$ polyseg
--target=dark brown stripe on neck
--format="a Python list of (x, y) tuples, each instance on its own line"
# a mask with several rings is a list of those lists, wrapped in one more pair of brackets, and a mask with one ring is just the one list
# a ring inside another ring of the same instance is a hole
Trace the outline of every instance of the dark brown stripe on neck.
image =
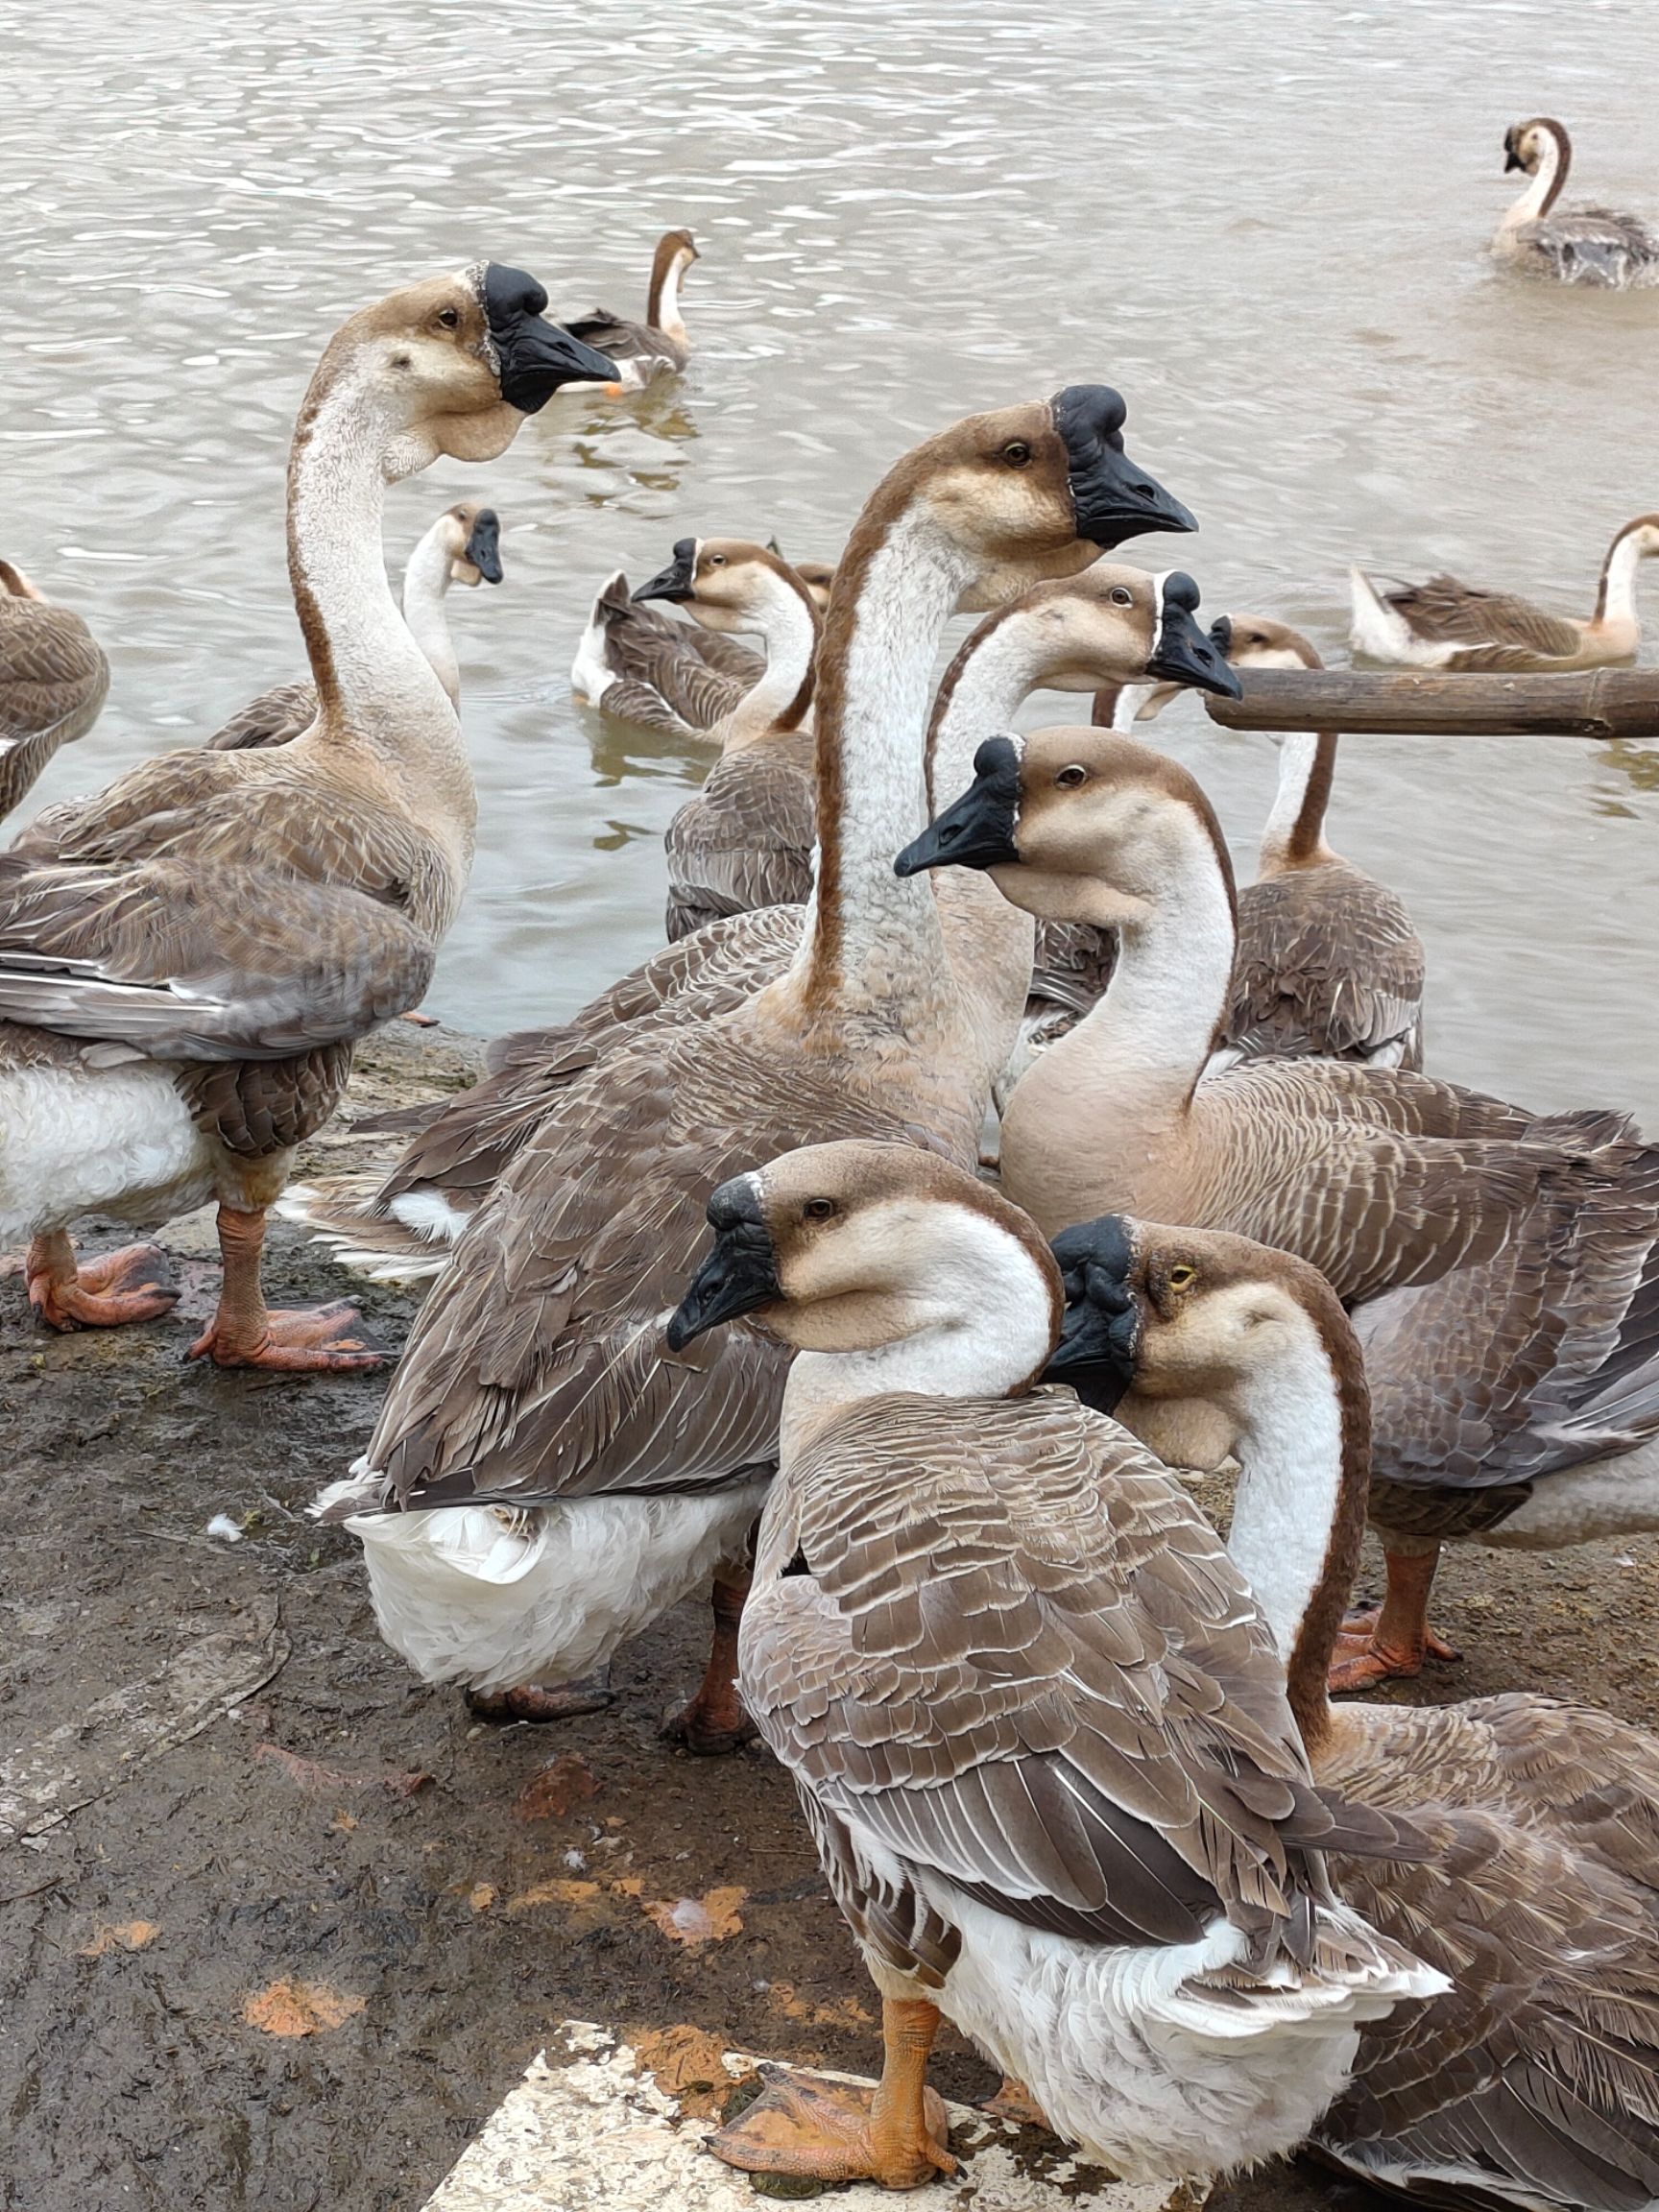
[(315, 379), (300, 412), (292, 444), (288, 475), (289, 509), (287, 545), (291, 589), (319, 702), (319, 719), (329, 723), (338, 717), (342, 702), (339, 681), (326, 624), (302, 565), (298, 534), (301, 474), (312, 444), (322, 397)]
[(974, 629), (950, 661), (938, 688), (926, 736), (925, 770), (926, 801), (930, 817), (937, 811), (938, 800), (935, 783), (937, 742), (964, 672), (978, 651), (1009, 617), (1024, 609), (1023, 596), (1011, 599), (990, 613)]
[(1336, 733), (1318, 733), (1314, 760), (1286, 847), (1286, 860), (1292, 866), (1307, 865), (1316, 857), (1322, 848), (1324, 823), (1333, 787), (1338, 739)]
[(812, 629), (813, 644), (802, 681), (791, 700), (779, 715), (774, 726), (776, 733), (785, 734), (798, 731), (812, 704), (817, 681), (817, 661), (822, 643), (823, 624), (816, 602), (807, 585), (785, 561), (778, 560), (775, 570), (793, 589), (804, 605)]
[(1315, 1760), (1333, 1726), (1327, 1685), (1332, 1658), (1358, 1572), (1367, 1514), (1371, 1466), (1371, 1409), (1369, 1392), (1358, 1344), (1334, 1296), (1328, 1290), (1319, 1308), (1307, 1304), (1331, 1363), (1340, 1405), (1341, 1471), (1335, 1506), (1320, 1575), (1298, 1628), (1286, 1669), (1287, 1698), (1311, 1760)]

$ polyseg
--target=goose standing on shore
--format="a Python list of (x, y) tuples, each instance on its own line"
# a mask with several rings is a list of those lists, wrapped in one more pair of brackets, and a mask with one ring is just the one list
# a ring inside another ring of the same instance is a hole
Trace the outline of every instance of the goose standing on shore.
[(80, 614), (52, 602), (18, 566), (0, 559), (0, 821), (21, 802), (60, 747), (81, 738), (96, 721), (108, 691), (108, 661)]
[(1407, 1070), (1324, 1060), (1261, 1060), (1205, 1073), (1231, 988), (1235, 940), (1231, 874), (1217, 823), (1195, 781), (1175, 762), (1100, 730), (1050, 730), (983, 745), (974, 784), (900, 860), (906, 869), (955, 861), (991, 870), (1003, 894), (1034, 913), (1117, 926), (1121, 949), (1107, 993), (1078, 1026), (1041, 1055), (1015, 1090), (1001, 1122), (1002, 1188), (1051, 1234), (1102, 1213), (1122, 1211), (1250, 1236), (1313, 1262), (1354, 1310), (1374, 1382), (1376, 1519), (1387, 1556), (1388, 1595), (1381, 1613), (1353, 1621), (1333, 1685), (1348, 1690), (1418, 1670), (1430, 1640), (1428, 1599), (1440, 1542), (1471, 1539), (1548, 1546), (1659, 1527), (1659, 1150), (1644, 1144), (1625, 1116), (1593, 1110), (1543, 1116)]
[(1648, 514), (1626, 522), (1614, 537), (1601, 568), (1595, 610), (1589, 618), (1561, 616), (1518, 596), (1470, 586), (1446, 573), (1419, 585), (1396, 582), (1384, 589), (1357, 567), (1350, 570), (1353, 615), (1350, 641), (1355, 651), (1387, 664), (1459, 671), (1549, 671), (1594, 668), (1633, 661), (1642, 641), (1635, 588), (1638, 564), (1659, 554), (1659, 515)]
[(909, 2188), (955, 2167), (924, 2080), (941, 2013), (1032, 2090), (1054, 2129), (1130, 2181), (1199, 2181), (1294, 2148), (1347, 2083), (1361, 2027), (1448, 1986), (1407, 1941), (1381, 1935), (1333, 1892), (1324, 1855), (1338, 1848), (1415, 1857), (1412, 1827), (1318, 1788), (1299, 1739), (1272, 1630), (1208, 1522), (1151, 1455), (1068, 1392), (1034, 1391), (1058, 1333), (1056, 1268), (1030, 1220), (963, 1169), (907, 1147), (837, 1142), (798, 1150), (728, 1181), (708, 1202), (714, 1242), (668, 1327), (677, 1353), (718, 1323), (748, 1313), (796, 1353), (782, 1402), (779, 1475), (764, 1507), (739, 1657), (744, 1696), (767, 1744), (794, 1777), (826, 1876), (881, 1996), (885, 2065), (876, 2093), (773, 2067), (759, 2099), (709, 2140), (716, 2156), (747, 2170)]
[(81, 1270), (68, 1232), (86, 1213), (155, 1225), (215, 1197), (224, 1274), (217, 1313), (191, 1350), (219, 1363), (287, 1369), (358, 1368), (377, 1358), (349, 1307), (273, 1313), (260, 1287), (265, 1221), (300, 1142), (330, 1116), (348, 1080), (353, 1039), (418, 1002), (468, 879), (475, 809), (472, 781), (453, 706), (399, 614), (387, 582), (380, 527), (385, 487), (445, 454), (469, 462), (494, 458), (564, 380), (591, 372), (597, 356), (541, 317), (546, 295), (531, 277), (493, 263), (407, 288), (354, 316), (330, 341), (301, 409), (289, 468), (289, 566), (320, 709), (310, 730), (276, 748), (165, 754), (28, 832), (0, 860), (0, 1243), (27, 1236), (29, 1294), (42, 1321), (59, 1328), (108, 1325), (161, 1313), (176, 1300), (156, 1246), (131, 1246)]
[(1572, 148), (1566, 128), (1556, 119), (1540, 116), (1509, 127), (1504, 138), (1504, 172), (1522, 171), (1530, 181), (1502, 221), (1491, 245), (1494, 255), (1505, 266), (1530, 276), (1570, 283), (1618, 289), (1659, 282), (1659, 236), (1635, 217), (1599, 206), (1556, 209), (1571, 167)]
[[(404, 621), (455, 707), (459, 708), (460, 677), (444, 604), (452, 583), (471, 588), (501, 583), (504, 574), (499, 552), (499, 517), (493, 510), (461, 502), (442, 514), (415, 546), (405, 571), (401, 601)], [(271, 688), (244, 708), (206, 741), (208, 750), (232, 751), (286, 744), (310, 726), (319, 711), (315, 684), (303, 680)]]
[[(694, 1263), (707, 1190), (755, 1153), (812, 1135), (881, 1136), (934, 1147), (972, 1165), (1002, 1038), (979, 968), (952, 969), (935, 897), (893, 874), (891, 852), (926, 819), (925, 744), (933, 658), (950, 614), (1088, 565), (1099, 547), (1150, 529), (1189, 530), (1192, 517), (1126, 458), (1119, 396), (1084, 387), (959, 422), (901, 459), (867, 500), (842, 562), (819, 659), (817, 702), (818, 875), (805, 928), (782, 976), (715, 1020), (638, 1035), (583, 1070), (541, 1110), (534, 1133), (469, 1218), (417, 1320), (363, 1462), (321, 1507), (359, 1534), (382, 1632), (427, 1681), (458, 1680), (521, 1713), (549, 1718), (569, 1704), (529, 1684), (571, 1685), (711, 1575), (715, 1634), (706, 1681), (673, 1727), (696, 1750), (731, 1749), (746, 1727), (733, 1684), (747, 1538), (775, 1461), (782, 1355), (736, 1337), (686, 1357), (663, 1354), (660, 1325)], [(1006, 1023), (1010, 1039), (1025, 986), (1021, 974)]]
[(1376, 1927), (1445, 1971), (1453, 1986), (1428, 2006), (1363, 2032), (1352, 2084), (1312, 2131), (1315, 2146), (1352, 2175), (1419, 2202), (1625, 2212), (1659, 2200), (1659, 1739), (1600, 1713), (1523, 1693), (1445, 1707), (1330, 1706), (1325, 1684), (1358, 1557), (1368, 1490), (1372, 1415), (1359, 1346), (1327, 1283), (1307, 1263), (1241, 1238), (1111, 1217), (1070, 1230), (1057, 1243), (1070, 1295), (1060, 1348), (1048, 1371), (1142, 1434), (1192, 1430), (1195, 1418), (1219, 1417), (1240, 1469), (1228, 1543), (1286, 1660), (1288, 1698), (1320, 1786), (1425, 1828), (1436, 1848), (1418, 1864), (1332, 1862), (1338, 1892)]
[(680, 309), (680, 288), (686, 271), (700, 256), (689, 229), (680, 228), (664, 232), (655, 248), (643, 323), (636, 322), (602, 307), (566, 324), (574, 336), (610, 358), (615, 368), (604, 388), (615, 394), (642, 389), (658, 376), (682, 373), (690, 357), (691, 342)]

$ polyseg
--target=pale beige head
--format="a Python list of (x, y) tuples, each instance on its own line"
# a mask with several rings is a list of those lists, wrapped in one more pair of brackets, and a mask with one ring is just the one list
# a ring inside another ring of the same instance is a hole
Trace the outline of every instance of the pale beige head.
[(661, 600), (683, 605), (699, 625), (711, 631), (728, 633), (753, 631), (763, 609), (779, 602), (803, 608), (816, 629), (818, 608), (804, 579), (786, 560), (767, 546), (738, 538), (684, 539), (676, 542), (670, 565), (633, 594), (637, 601)]
[(1571, 153), (1571, 144), (1565, 126), (1553, 117), (1536, 116), (1509, 126), (1504, 137), (1505, 172), (1520, 170), (1530, 177), (1536, 175), (1541, 166), (1551, 160), (1558, 161), (1564, 171)]
[(1317, 669), (1323, 666), (1321, 657), (1309, 639), (1286, 624), (1269, 617), (1240, 612), (1221, 618), (1225, 626), (1225, 655), (1230, 665), (1238, 668), (1288, 670), (1298, 668)]
[(1045, 1358), (1059, 1322), (1059, 1278), (1046, 1242), (1028, 1217), (975, 1177), (933, 1152), (904, 1144), (852, 1141), (803, 1147), (720, 1187), (708, 1208), (716, 1243), (681, 1306), (671, 1345), (741, 1312), (753, 1315), (768, 1333), (801, 1349), (828, 1353), (861, 1352), (932, 1334), (1018, 1321), (998, 1307), (1017, 1305), (1033, 1336), (1032, 1378)]
[(445, 527), (445, 542), (450, 556), (449, 581), (469, 589), (501, 580), (501, 568), (497, 551), (499, 521), (493, 510), (480, 504), (460, 502), (446, 510), (442, 521)]

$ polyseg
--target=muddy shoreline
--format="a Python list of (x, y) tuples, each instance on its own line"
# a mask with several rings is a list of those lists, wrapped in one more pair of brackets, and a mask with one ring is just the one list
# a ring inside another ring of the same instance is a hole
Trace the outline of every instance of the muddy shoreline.
[[(384, 1385), (377, 1377), (273, 1379), (180, 1364), (216, 1282), (207, 1216), (167, 1230), (185, 1295), (168, 1321), (60, 1337), (35, 1330), (17, 1272), (0, 1275), (0, 1414), (9, 1439), (0, 1659), (0, 2206), (38, 2212), (121, 2205), (416, 2212), (563, 2018), (603, 2021), (649, 2040), (687, 2026), (729, 2045), (869, 2073), (878, 2059), (871, 1995), (821, 1882), (786, 1780), (762, 1752), (697, 1762), (657, 1741), (660, 1715), (695, 1683), (704, 1652), (704, 1613), (686, 1605), (617, 1662), (613, 1711), (542, 1730), (477, 1724), (454, 1694), (417, 1685), (377, 1640), (353, 1543), (304, 1519), (307, 1501), (363, 1447)], [(1437, 1592), (1436, 1619), (1468, 1654), (1390, 1694), (1429, 1701), (1526, 1686), (1659, 1724), (1658, 1546), (1648, 1541), (1544, 1556), (1451, 1555)], [(347, 1112), (354, 1118), (459, 1087), (478, 1063), (471, 1040), (399, 1026), (366, 1050)], [(1238, 2212), (1378, 2203), (1311, 2171), (1275, 2169), (1222, 2194)], [(282, 1224), (272, 1238), (273, 1303), (342, 1295), (342, 1273)], [(990, 2089), (990, 2070), (954, 2038), (938, 2062), (940, 2087), (967, 2100)], [(400, 1344), (414, 1306), (397, 1291), (350, 1284), (382, 1340)], [(309, 1165), (337, 1166), (369, 1148), (343, 1118)]]

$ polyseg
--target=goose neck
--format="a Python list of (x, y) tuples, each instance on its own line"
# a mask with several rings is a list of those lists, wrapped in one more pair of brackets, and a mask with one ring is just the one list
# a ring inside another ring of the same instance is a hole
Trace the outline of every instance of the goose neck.
[(459, 673), (444, 603), (452, 579), (451, 517), (444, 517), (429, 529), (415, 547), (405, 570), (401, 601), (404, 623), (454, 706), (459, 702)]
[(1552, 207), (1566, 183), (1571, 158), (1569, 148), (1554, 130), (1543, 132), (1544, 148), (1537, 169), (1504, 219), (1503, 228), (1510, 229), (1542, 219)]
[(1288, 1700), (1310, 1752), (1331, 1729), (1326, 1679), (1343, 1615), (1358, 1566), (1370, 1476), (1370, 1407), (1359, 1352), (1337, 1315), (1325, 1327), (1304, 1308), (1288, 1343), (1238, 1385), (1233, 1407), (1238, 1422), (1235, 1446), (1240, 1471), (1227, 1550), (1250, 1584), (1286, 1662)]
[(1611, 544), (1602, 568), (1593, 622), (1598, 627), (1630, 633), (1632, 652), (1640, 638), (1636, 596), (1637, 570), (1644, 556), (1642, 526), (1634, 525), (1619, 533)]
[(1327, 861), (1334, 857), (1324, 837), (1324, 823), (1334, 780), (1337, 744), (1336, 734), (1298, 733), (1282, 737), (1275, 800), (1262, 832), (1258, 872), (1264, 877)]
[(688, 337), (680, 306), (680, 289), (686, 261), (683, 251), (677, 250), (670, 252), (654, 267), (649, 292), (646, 319), (648, 325), (682, 343)]
[(753, 633), (760, 637), (765, 657), (765, 670), (734, 709), (724, 733), (723, 750), (729, 754), (772, 735), (786, 734), (800, 729), (812, 705), (815, 685), (814, 660), (819, 632), (818, 615), (805, 586), (796, 589), (780, 577), (761, 599), (753, 616)]

